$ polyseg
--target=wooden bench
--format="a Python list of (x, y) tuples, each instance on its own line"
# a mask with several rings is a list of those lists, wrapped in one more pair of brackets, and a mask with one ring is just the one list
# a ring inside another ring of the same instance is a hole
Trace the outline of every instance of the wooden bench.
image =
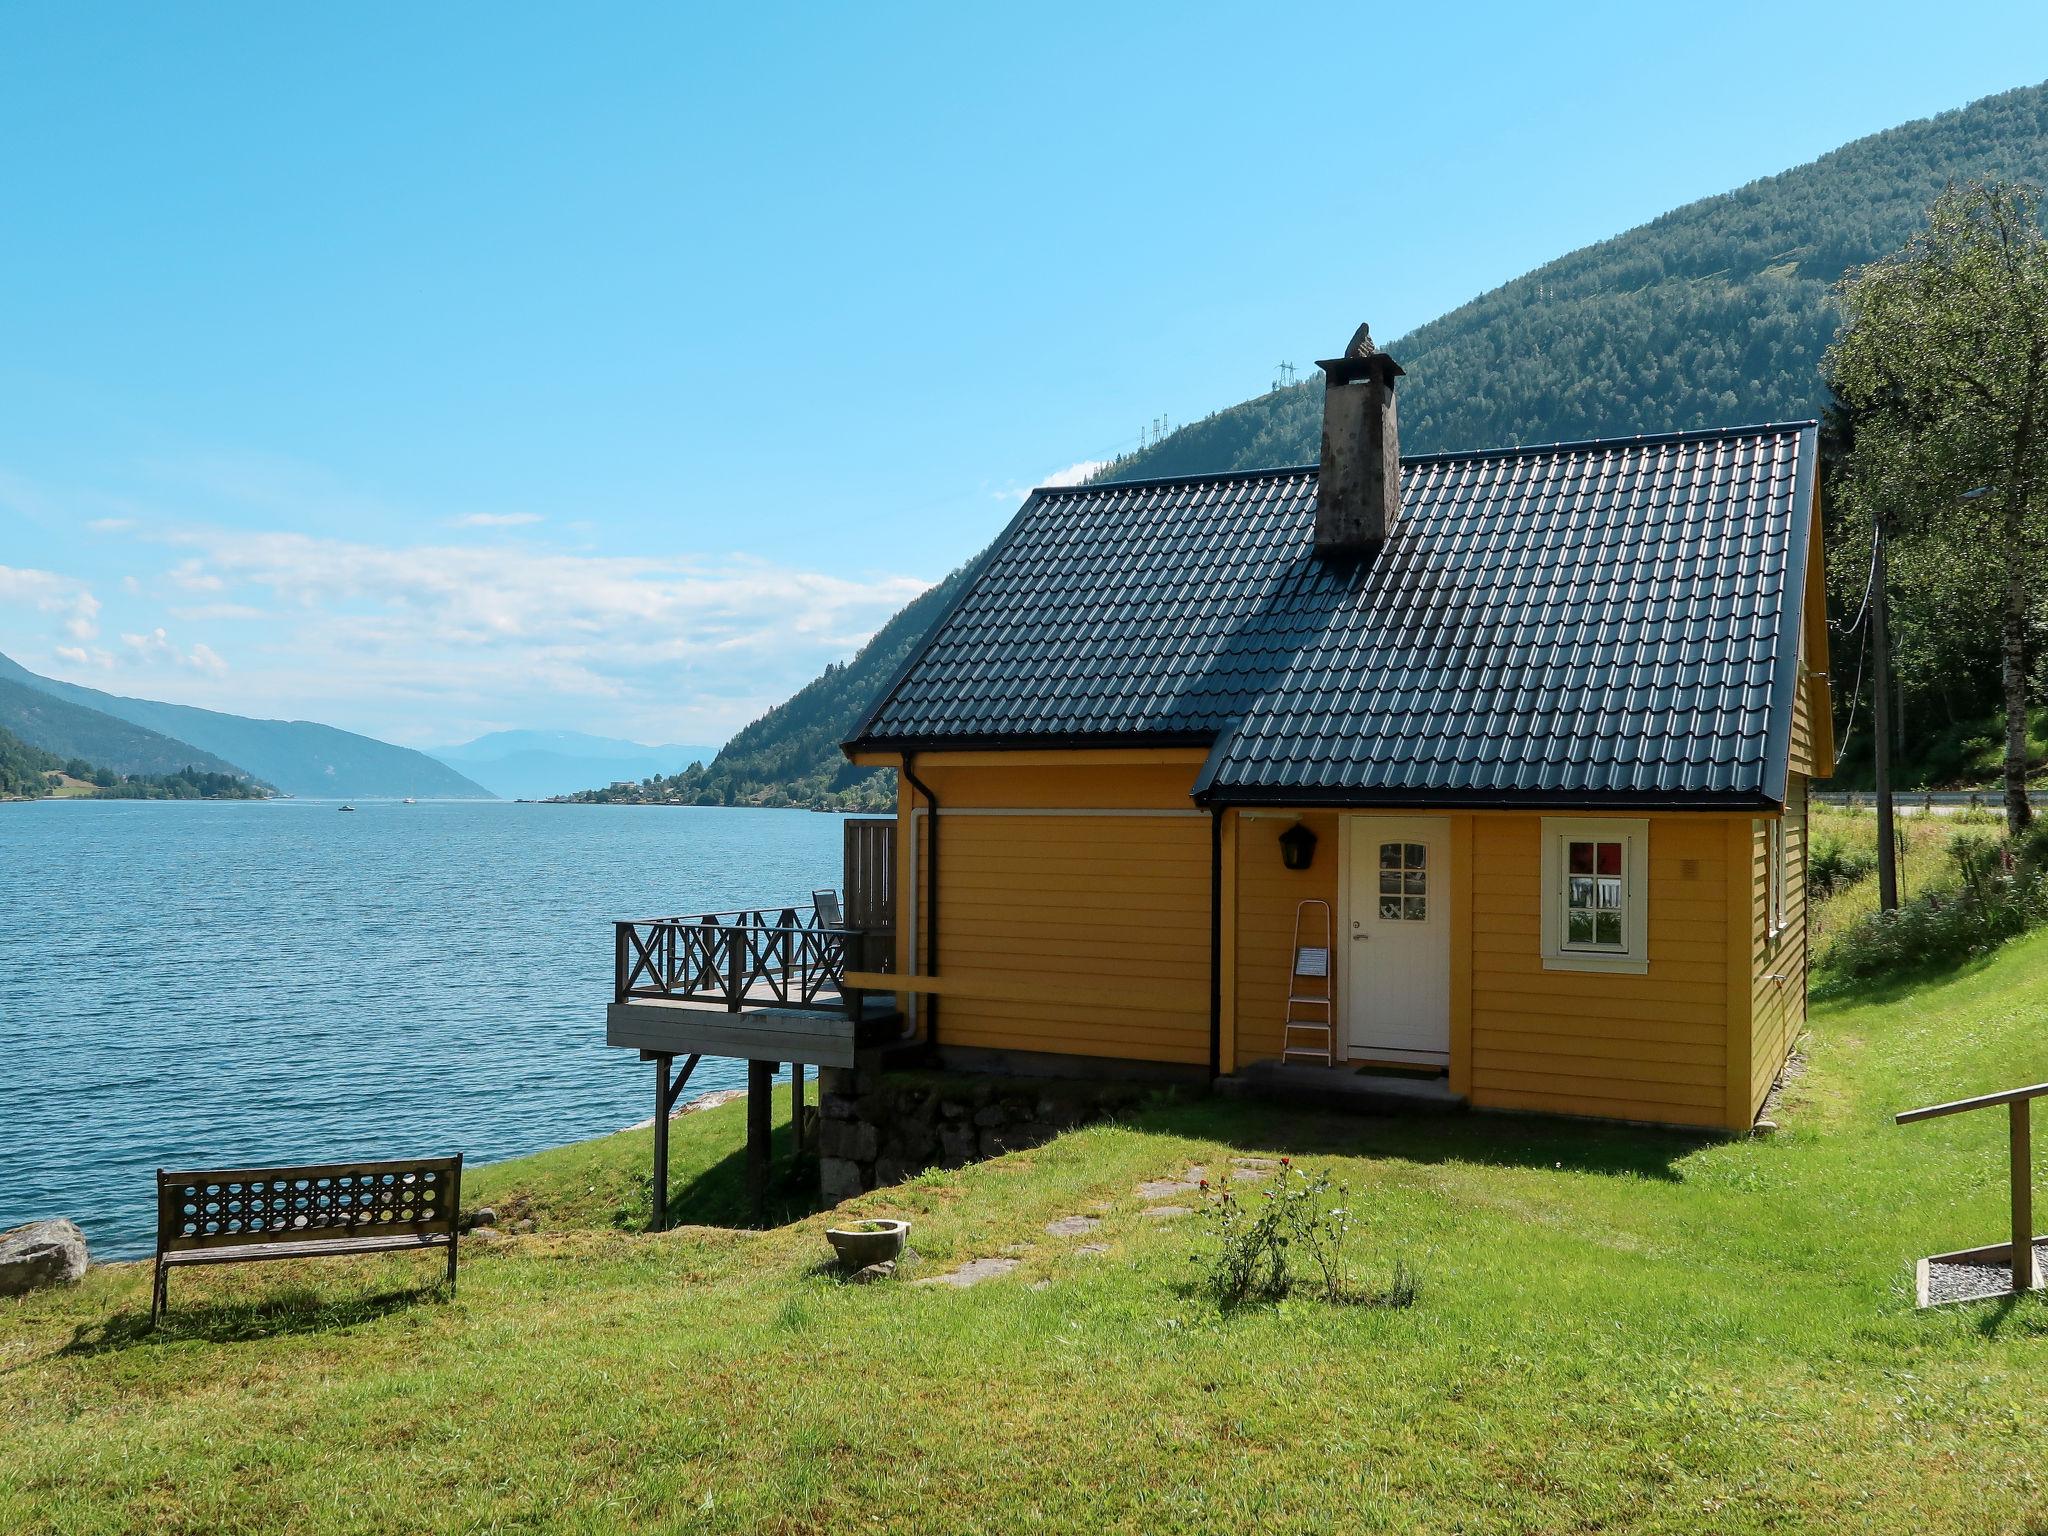
[(446, 1248), (449, 1293), (455, 1289), (462, 1155), (445, 1158), (158, 1172), (159, 1211), (151, 1312), (152, 1326), (166, 1309), (168, 1270), (179, 1266), (382, 1253)]

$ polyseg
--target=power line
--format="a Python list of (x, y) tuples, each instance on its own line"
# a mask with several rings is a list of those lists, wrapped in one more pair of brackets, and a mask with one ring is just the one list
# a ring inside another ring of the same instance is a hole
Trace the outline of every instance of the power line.
[(1830, 625), (1839, 634), (1846, 635), (1855, 633), (1862, 624), (1868, 612), (1877, 572), (1880, 548), (1879, 537), (1878, 514), (1873, 507), (1871, 525), (1871, 559), (1866, 581), (1866, 588), (1855, 618), (1848, 625)]

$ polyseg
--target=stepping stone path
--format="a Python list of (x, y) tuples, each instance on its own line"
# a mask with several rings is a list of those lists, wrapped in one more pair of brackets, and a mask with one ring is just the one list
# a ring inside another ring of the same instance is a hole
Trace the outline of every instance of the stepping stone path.
[(970, 1261), (958, 1269), (946, 1274), (917, 1280), (912, 1283), (920, 1286), (943, 1285), (955, 1288), (968, 1288), (985, 1280), (1005, 1275), (1016, 1269), (1020, 1261), (1015, 1258), (978, 1258)]
[(1155, 1205), (1144, 1210), (1141, 1214), (1148, 1219), (1164, 1221), (1192, 1213), (1191, 1208), (1177, 1205)]
[(1157, 1201), (1197, 1191), (1200, 1186), (1196, 1180), (1180, 1179), (1159, 1179), (1139, 1184), (1134, 1191), (1139, 1198), (1146, 1201)]
[(1059, 1218), (1046, 1224), (1045, 1230), (1048, 1234), (1058, 1237), (1080, 1236), (1096, 1229), (1100, 1224), (1098, 1219), (1090, 1216), (1074, 1215)]
[(1078, 1246), (1075, 1251), (1076, 1255), (1089, 1256), (1099, 1255), (1109, 1251), (1109, 1245), (1102, 1243), (1091, 1243)]

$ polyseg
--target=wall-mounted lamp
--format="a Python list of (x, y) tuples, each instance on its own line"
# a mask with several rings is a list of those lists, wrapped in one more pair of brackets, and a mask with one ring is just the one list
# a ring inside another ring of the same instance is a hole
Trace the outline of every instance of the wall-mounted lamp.
[(1317, 839), (1315, 834), (1298, 821), (1279, 836), (1284, 866), (1290, 870), (1305, 870), (1310, 867)]

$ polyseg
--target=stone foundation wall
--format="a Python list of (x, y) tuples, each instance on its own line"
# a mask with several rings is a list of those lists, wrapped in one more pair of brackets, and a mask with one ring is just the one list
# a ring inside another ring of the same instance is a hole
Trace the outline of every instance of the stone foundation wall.
[(979, 1159), (1043, 1143), (1063, 1131), (1109, 1117), (1138, 1103), (1151, 1091), (1140, 1085), (828, 1068), (819, 1070), (818, 1141), (822, 1195), (833, 1202), (904, 1180), (932, 1166), (957, 1168)]

